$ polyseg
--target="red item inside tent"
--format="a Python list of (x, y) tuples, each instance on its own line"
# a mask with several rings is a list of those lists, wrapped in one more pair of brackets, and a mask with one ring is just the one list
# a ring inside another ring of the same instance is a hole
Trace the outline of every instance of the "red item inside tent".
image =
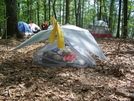
[(63, 56), (64, 59), (70, 62), (71, 61), (76, 57), (76, 54), (73, 54), (69, 56)]

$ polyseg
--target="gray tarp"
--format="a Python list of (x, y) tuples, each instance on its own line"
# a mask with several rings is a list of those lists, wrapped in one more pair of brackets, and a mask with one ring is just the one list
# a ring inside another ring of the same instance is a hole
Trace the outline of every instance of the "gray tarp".
[[(64, 36), (65, 40), (69, 40), (68, 41), (73, 43), (86, 50), (89, 51), (94, 54), (105, 60), (107, 60), (107, 59), (98, 45), (94, 38), (89, 32), (88, 30), (72, 25), (68, 24), (61, 26)], [(31, 44), (44, 40), (48, 39), (52, 30), (52, 28), (50, 29), (41, 31), (36, 34), (27, 40), (25, 41), (21, 44), (13, 49), (14, 50), (18, 49)]]

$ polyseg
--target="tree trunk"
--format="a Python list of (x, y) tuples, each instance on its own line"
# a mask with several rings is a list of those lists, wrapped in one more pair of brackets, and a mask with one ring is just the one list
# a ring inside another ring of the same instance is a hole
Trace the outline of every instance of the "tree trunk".
[[(93, 16), (93, 27), (95, 23), (95, 20), (96, 16)], [(96, 2), (98, 1), (94, 0), (94, 8), (96, 8)], [(95, 13), (95, 12), (94, 11), (94, 13)]]
[(44, 0), (44, 21), (48, 20), (45, 18), (47, 18), (46, 9), (46, 0)]
[(39, 27), (40, 25), (40, 17), (39, 13), (40, 9), (40, 2), (41, 1), (37, 0), (37, 17)]
[(102, 12), (102, 0), (98, 0), (100, 1), (99, 9), (99, 13), (98, 20), (101, 20)]
[(6, 21), (7, 19), (6, 27), (6, 31), (3, 36), (2, 38), (7, 38), (14, 37), (16, 35), (17, 38), (23, 38), (23, 37), (20, 33), (18, 29), (17, 13), (17, 1), (15, 0), (5, 0), (6, 8)]
[(82, 16), (81, 20), (82, 18), (81, 23), (81, 27), (85, 27), (83, 26), (84, 18), (84, 0), (82, 2)]
[(81, 27), (81, 0), (79, 0), (78, 7), (78, 14), (79, 18), (78, 16), (79, 20), (79, 25), (77, 26)]
[(108, 21), (107, 12), (108, 12), (107, 9), (106, 5), (107, 6), (106, 4), (106, 0), (103, 0), (103, 6), (104, 4), (103, 8), (104, 6), (104, 11), (106, 14), (104, 15), (103, 13), (103, 20), (108, 23), (109, 23)]
[(62, 24), (66, 23), (65, 22), (65, 16), (64, 18), (65, 12), (65, 1), (63, 0), (63, 11), (62, 20)]
[(66, 23), (70, 23), (69, 18), (69, 0), (66, 0)]
[(2, 36), (2, 30), (1, 32), (2, 27), (1, 26), (1, 22), (0, 24), (0, 36)]
[(30, 23), (33, 22), (32, 19), (33, 21), (32, 17), (33, 19), (32, 15), (33, 17), (32, 10), (32, 4), (31, 6), (32, 2), (31, 0), (30, 0), (29, 11), (29, 19)]
[(57, 19), (55, 9), (55, 4), (56, 0), (54, 0), (53, 5), (53, 10), (55, 19)]
[(78, 1), (74, 0), (75, 8), (75, 12), (76, 22), (76, 26), (78, 26), (78, 21), (79, 23), (78, 17), (78, 13), (77, 6), (77, 2)]
[(127, 17), (129, 21), (132, 11), (133, 4), (133, 0), (129, 1), (128, 0), (128, 5), (130, 5), (128, 11), (128, 17)]
[(62, 24), (61, 17), (62, 15), (61, 16), (62, 8), (61, 6), (62, 4), (61, 0), (60, 1), (60, 18), (59, 22)]
[(27, 21), (29, 24), (30, 20), (30, 8), (29, 5), (30, 7), (29, 1), (30, 0), (27, 0)]
[[(50, 8), (51, 4), (50, 6), (51, 1), (50, 0), (48, 1), (49, 9), (49, 20), (50, 20), (51, 14), (50, 15), (51, 7)], [(50, 23), (49, 21), (49, 26), (50, 24)]]
[(127, 15), (128, 9), (127, 5), (128, 7), (128, 0), (122, 0), (125, 2), (123, 3), (124, 5), (123, 9), (124, 8), (123, 12), (124, 10), (124, 23), (123, 36), (125, 39), (127, 36), (127, 24), (128, 18), (127, 17), (128, 13)]
[(121, 0), (119, 0), (119, 11), (118, 20), (117, 33), (116, 37), (119, 38), (120, 36), (120, 22), (121, 10)]
[(110, 6), (110, 10), (109, 14), (110, 12), (109, 17), (109, 22), (108, 25), (109, 23), (110, 32), (112, 32), (113, 28), (112, 30), (113, 26), (113, 11), (115, 0), (111, 0)]

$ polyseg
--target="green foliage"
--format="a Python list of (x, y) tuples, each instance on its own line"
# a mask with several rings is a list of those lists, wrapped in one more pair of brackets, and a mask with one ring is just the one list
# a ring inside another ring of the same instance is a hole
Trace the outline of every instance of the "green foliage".
[[(49, 3), (48, 5), (49, 0), (17, 0), (18, 4), (18, 21), (23, 21), (27, 23), (33, 22), (37, 24), (42, 23), (44, 20), (45, 12), (46, 10), (46, 20), (49, 21)], [(83, 22), (79, 21), (81, 22), (79, 23), (83, 23), (82, 27), (87, 28), (88, 24), (92, 25), (95, 19), (96, 20), (97, 20), (99, 11), (100, 3), (96, 0), (96, 2), (93, 1), (95, 0), (84, 0), (84, 6), (82, 9), (82, 4), (83, 0), (81, 0), (79, 1), (81, 1), (81, 11), (82, 13), (83, 11), (83, 16), (81, 13), (81, 18)], [(111, 29), (113, 29), (112, 32), (115, 33), (117, 29), (118, 15), (118, 1), (115, 0), (115, 1), (114, 5), (112, 9), (113, 14), (112, 16), (108, 15), (110, 14), (110, 6), (111, 0), (102, 0), (102, 5), (101, 3), (102, 10), (102, 20), (109, 20), (109, 18), (112, 18), (112, 24)], [(56, 0), (55, 7), (54, 7), (55, 9), (57, 20), (60, 23), (65, 24), (65, 21), (63, 21), (63, 19), (65, 20), (66, 13), (65, 11), (66, 7), (65, 0)], [(134, 18), (133, 19), (134, 14), (131, 12), (134, 12), (134, 0), (128, 0), (128, 11), (130, 15), (130, 16), (128, 20), (128, 35), (130, 32), (130, 34), (134, 32), (134, 26), (133, 22)], [(5, 25), (5, 5), (4, 1), (6, 0), (1, 0), (0, 5), (0, 21), (1, 27), (0, 29), (3, 29)], [(70, 0), (70, 6), (69, 4), (70, 10), (69, 12), (70, 16), (70, 23), (76, 25), (75, 7), (74, 0)], [(50, 3), (50, 17), (52, 17), (54, 16), (53, 7), (53, 0), (51, 0)], [(77, 4), (80, 2), (78, 1), (80, 0), (78, 0), (76, 0)], [(44, 9), (44, 5), (46, 5), (46, 9)], [(38, 18), (38, 11), (39, 13), (39, 21)], [(124, 21), (121, 18), (121, 23)], [(38, 9), (37, 9), (39, 6), (39, 12)], [(122, 17), (120, 17), (123, 18), (124, 17), (121, 15)], [(47, 1), (46, 2), (46, 3), (43, 2)], [(39, 4), (36, 3), (39, 2)], [(79, 12), (78, 10), (78, 9), (76, 10)]]
[(1, 0), (0, 5), (0, 36), (4, 33), (5, 25), (5, 13), (6, 9), (5, 11), (6, 7), (4, 1), (5, 0)]

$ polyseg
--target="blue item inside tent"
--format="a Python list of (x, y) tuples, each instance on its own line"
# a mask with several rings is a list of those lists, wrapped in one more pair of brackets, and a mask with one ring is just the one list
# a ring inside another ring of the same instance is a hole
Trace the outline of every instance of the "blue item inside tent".
[(33, 32), (32, 31), (30, 27), (27, 23), (20, 21), (22, 22), (18, 22), (18, 28), (20, 32), (21, 33), (31, 32), (29, 33)]

